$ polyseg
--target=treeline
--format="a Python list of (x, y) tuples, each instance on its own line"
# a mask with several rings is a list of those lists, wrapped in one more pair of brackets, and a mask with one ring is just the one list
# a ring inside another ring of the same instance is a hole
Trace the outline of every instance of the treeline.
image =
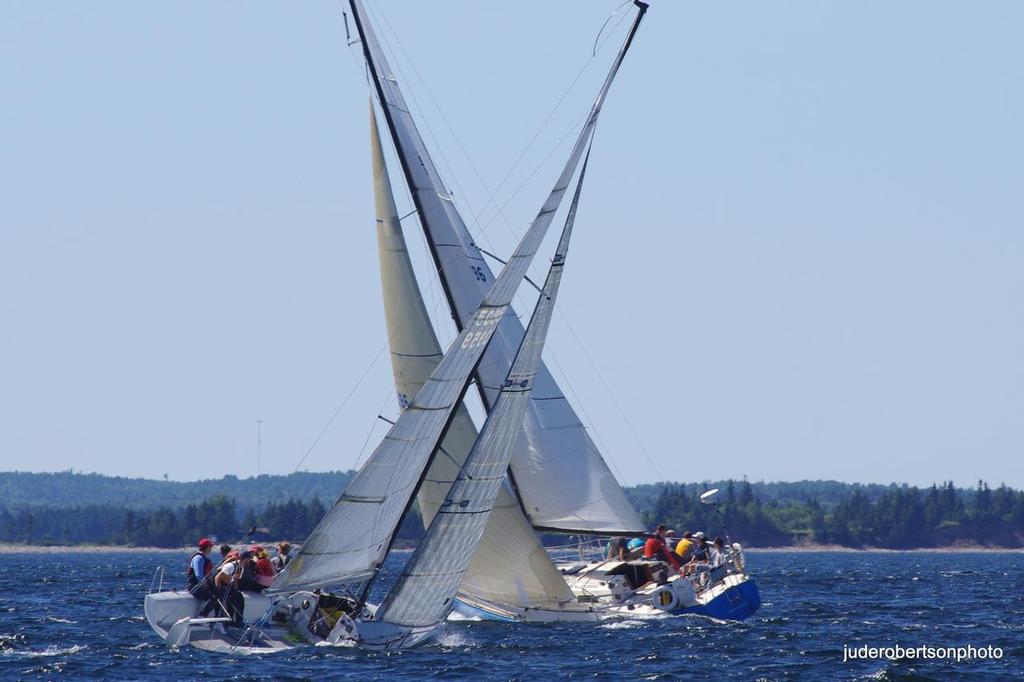
[(166, 507), (179, 510), (189, 504), (223, 495), (260, 508), (271, 503), (290, 499), (307, 500), (315, 498), (334, 501), (353, 475), (353, 471), (297, 472), (287, 475), (264, 475), (242, 479), (231, 475), (220, 478), (181, 482), (177, 481), (105, 476), (100, 474), (67, 471), (53, 473), (0, 472), (0, 503), (10, 508), (54, 506), (58, 500), (61, 507), (104, 505), (150, 510)]
[[(317, 498), (307, 500), (289, 499), (283, 502), (272, 502), (261, 508), (240, 508), (234, 499), (219, 494), (198, 504), (188, 505), (176, 510), (166, 506), (151, 510), (137, 510), (108, 504), (67, 507), (35, 506), (14, 510), (0, 506), (0, 542), (49, 545), (74, 544), (89, 544), (176, 547), (192, 545), (202, 536), (216, 538), (216, 542), (235, 543), (253, 528), (258, 530), (250, 536), (252, 541), (289, 539), (297, 542), (305, 539), (326, 512), (326, 506)], [(421, 520), (414, 509), (400, 531), (399, 540), (414, 541), (422, 532)]]
[[(833, 481), (769, 482), (727, 481), (692, 484), (660, 483), (626, 488), (626, 493), (649, 527), (664, 521), (677, 530), (702, 530), (714, 536), (727, 531), (731, 538), (754, 547), (828, 544), (855, 547), (907, 548), (979, 545), (1024, 548), (1024, 493), (1002, 485), (995, 489), (983, 482), (970, 489), (957, 489), (951, 482), (922, 489), (906, 485), (846, 484)], [(86, 543), (176, 547), (193, 544), (203, 534), (231, 544), (254, 526), (267, 529), (255, 535), (257, 540), (286, 539), (302, 542), (346, 484), (352, 472), (310, 473), (237, 479), (231, 477), (186, 483), (119, 478), (64, 472), (57, 474), (0, 473), (0, 542), (43, 544)], [(414, 509), (398, 533), (399, 542), (413, 544), (422, 534), (421, 519)], [(700, 504), (699, 494), (711, 488), (721, 488), (717, 505)], [(20, 485), (15, 496), (6, 492)]]
[(807, 544), (831, 544), (849, 547), (872, 547), (896, 549), (960, 546), (1024, 547), (1024, 492), (1012, 490), (1004, 485), (994, 489), (981, 480), (971, 491), (959, 490), (950, 482), (924, 489), (906, 485), (885, 487), (872, 497), (857, 487), (843, 497), (825, 504), (813, 497), (806, 501), (781, 502), (776, 499), (762, 500), (749, 482), (725, 481), (716, 505), (702, 504), (698, 498), (708, 485), (664, 485), (650, 507), (642, 511), (645, 520), (652, 525), (664, 522), (680, 530), (704, 530), (712, 534), (728, 533), (732, 539), (755, 546), (785, 546)]

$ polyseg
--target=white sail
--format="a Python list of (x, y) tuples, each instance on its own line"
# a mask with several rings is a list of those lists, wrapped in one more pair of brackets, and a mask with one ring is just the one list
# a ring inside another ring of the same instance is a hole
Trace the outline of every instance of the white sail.
[(469, 380), (509, 305), (550, 225), (550, 215), (540, 215), (531, 225), (473, 317), (455, 340), (401, 416), (308, 538), (295, 558), (277, 578), (271, 590), (277, 592), (305, 590), (365, 580), (375, 576), (388, 552), (396, 530), (426, 472), (427, 466), (468, 386)]
[(418, 548), (375, 615), (376, 619), (407, 627), (428, 626), (442, 621), (451, 609), (454, 596), (481, 537), (506, 473), (517, 436), (524, 418), (540, 361), (561, 279), (586, 167), (584, 162), (570, 210), (541, 294), (511, 369), (476, 441), (447, 497), (435, 516)]
[[(521, 437), (512, 456), (511, 469), (522, 506), (535, 527), (559, 531), (598, 532), (642, 532), (644, 526), (563, 393), (542, 362), (539, 369), (534, 392)], [(494, 277), (478, 248), (474, 243), (439, 174), (414, 123), (395, 76), (387, 62), (359, 0), (350, 0), (366, 58), (423, 228), (446, 295), (460, 329), (464, 326), (486, 293)], [(515, 316), (506, 316), (477, 371), (483, 399), (488, 406), (492, 406), (525, 331)], [(585, 139), (589, 139), (606, 95), (647, 6), (638, 1), (639, 12), (595, 102), (572, 156), (578, 160)]]
[[(419, 390), (442, 357), (441, 349), (418, 287), (394, 201), (371, 102), (370, 119), (376, 217), (383, 299), (395, 386), (403, 407)], [(541, 544), (508, 486), (504, 485), (499, 492), (479, 547), (468, 567), (463, 582), (463, 591), (479, 598), (526, 607), (573, 600), (573, 594)], [(420, 510), (427, 528), (446, 497), (477, 437), (477, 431), (464, 405), (459, 404), (439, 451), (433, 459), (417, 495)]]

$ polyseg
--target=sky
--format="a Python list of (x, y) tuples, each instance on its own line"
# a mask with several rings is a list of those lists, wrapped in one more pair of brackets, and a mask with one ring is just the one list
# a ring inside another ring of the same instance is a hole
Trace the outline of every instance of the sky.
[[(689, 3), (654, 1), (602, 112), (546, 360), (622, 482), (829, 479), (869, 482), (1024, 484), (1024, 162), (1023, 4), (1017, 2)], [(376, 259), (367, 113), (369, 93), (359, 45), (348, 46), (341, 2), (42, 2), (0, 0), (0, 470), (88, 472), (175, 480), (354, 468), (365, 459), (398, 410), (391, 385)], [(476, 240), (497, 255), (509, 254), (550, 188), (629, 22), (616, 2), (425, 2), (373, 0), (371, 12), (428, 143)], [(422, 287), (444, 343), (455, 336), (417, 225), (404, 221)], [(400, 211), (412, 207), (391, 154)], [(515, 305), (526, 316), (536, 297), (525, 286)], [(550, 238), (532, 270), (540, 278), (554, 243)]]

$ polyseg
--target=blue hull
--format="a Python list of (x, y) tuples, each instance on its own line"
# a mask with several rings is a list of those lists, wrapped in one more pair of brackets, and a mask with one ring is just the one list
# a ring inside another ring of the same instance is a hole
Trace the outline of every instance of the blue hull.
[(729, 588), (705, 604), (684, 609), (681, 612), (698, 614), (721, 620), (743, 620), (754, 614), (762, 603), (756, 583), (751, 579), (747, 579), (735, 587)]

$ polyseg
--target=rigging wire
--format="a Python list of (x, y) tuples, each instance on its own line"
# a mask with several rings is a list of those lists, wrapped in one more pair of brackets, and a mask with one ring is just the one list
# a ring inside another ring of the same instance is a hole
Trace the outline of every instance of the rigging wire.
[[(577, 120), (503, 203), (499, 204), (496, 196), (552, 119), (600, 50), (611, 38), (615, 31), (627, 17), (626, 13), (621, 14), (605, 38), (600, 40), (608, 25), (631, 0), (627, 0), (615, 9), (602, 25), (595, 39), (593, 51), (499, 184), (497, 189), (492, 191), (469, 154), (457, 133), (405, 48), (400, 38), (379, 7), (376, 13), (395, 41), (397, 47), (408, 62), (419, 83), (441, 117), (489, 197), (479, 212), (474, 211), (454, 172), (422, 107), (411, 88), (407, 90), (448, 172), (452, 182), (473, 216), (473, 223), (477, 229), (476, 239), (481, 239), (494, 248), (485, 231), (500, 216), (514, 238), (519, 237), (503, 210), (548, 162), (572, 133), (577, 131), (588, 116), (589, 110)], [(661, 475), (621, 406), (615, 399), (592, 359), (584, 349), (585, 355), (599, 377), (648, 461), (657, 474)], [(548, 351), (557, 365), (577, 404), (591, 424), (590, 428), (599, 442), (603, 451), (610, 456), (610, 451), (579, 398), (578, 394), (554, 355), (553, 350)], [(380, 43), (390, 52), (395, 68), (408, 83), (395, 50), (384, 38)], [(488, 206), (493, 203), (497, 208), (495, 214), (482, 226), (478, 221)], [(626, 481), (614, 459), (608, 456), (620, 479)], [(576, 342), (583, 348), (582, 343), (575, 331), (571, 329)], [(516, 298), (523, 307), (522, 293), (516, 293)], [(560, 309), (560, 314), (569, 326), (567, 319)]]
[(565, 314), (556, 305), (559, 315), (573, 336), (591, 367), (618, 411), (620, 416), (628, 427), (641, 451), (660, 480), (667, 480), (654, 462), (635, 428), (618, 401), (604, 377)]
[(309, 446), (296, 465), (292, 473), (297, 472), (310, 453), (318, 444), (339, 414), (372, 370), (376, 365), (384, 351), (388, 348), (391, 338), (378, 350), (369, 366), (365, 370), (351, 389)]
[[(376, 429), (379, 417), (373, 419), (353, 468), (358, 470), (371, 438)], [(384, 411), (384, 408), (388, 406), (394, 397), (394, 388), (389, 386), (387, 394), (378, 411), (378, 415)]]
[[(573, 397), (583, 415), (589, 423), (589, 427), (584, 427), (593, 433), (597, 441), (603, 452), (607, 454), (611, 452), (595, 425), (596, 423), (590, 416), (568, 376), (558, 359), (550, 343), (545, 345), (545, 350), (553, 362)], [(610, 462), (619, 480), (624, 484), (628, 484), (627, 480), (618, 466), (614, 457), (608, 456), (607, 458)], [(555, 307), (557, 310), (557, 302)]]

